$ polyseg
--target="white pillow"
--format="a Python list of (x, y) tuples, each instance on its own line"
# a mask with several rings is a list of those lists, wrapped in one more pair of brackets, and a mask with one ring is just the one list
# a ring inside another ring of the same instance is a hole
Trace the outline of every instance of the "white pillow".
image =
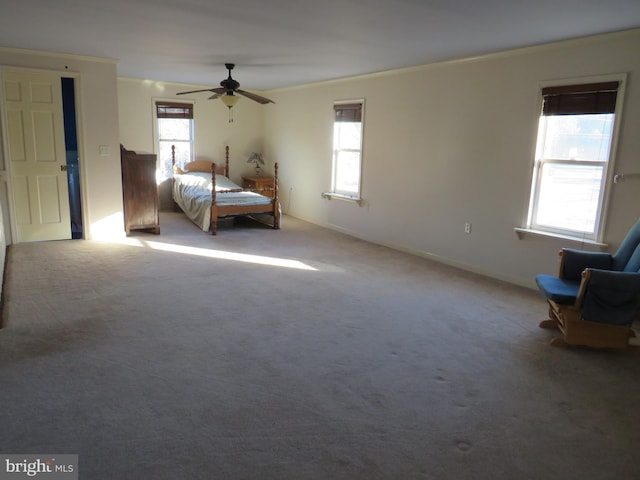
[(229, 178), (225, 176), (220, 174), (216, 174), (216, 190), (224, 190), (241, 189), (241, 187), (233, 182)]

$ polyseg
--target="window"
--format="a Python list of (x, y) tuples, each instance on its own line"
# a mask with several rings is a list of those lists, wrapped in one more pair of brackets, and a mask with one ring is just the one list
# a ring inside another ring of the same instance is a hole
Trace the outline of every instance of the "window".
[(619, 102), (618, 81), (542, 88), (542, 111), (539, 121), (528, 221), (528, 228), (541, 231), (596, 240), (600, 240), (602, 219), (605, 201), (605, 186), (610, 172), (616, 116), (616, 106)]
[(176, 150), (176, 161), (180, 166), (193, 160), (193, 104), (161, 101), (156, 101), (156, 107), (158, 146), (158, 180), (171, 178), (172, 156), (171, 146), (175, 144)]
[(355, 199), (360, 199), (361, 167), (362, 157), (363, 107), (363, 101), (334, 104), (333, 156), (332, 173), (332, 195)]

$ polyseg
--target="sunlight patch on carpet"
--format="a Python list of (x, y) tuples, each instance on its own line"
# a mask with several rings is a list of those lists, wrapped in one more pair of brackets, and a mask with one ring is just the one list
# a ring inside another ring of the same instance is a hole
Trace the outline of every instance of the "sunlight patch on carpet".
[(317, 269), (297, 260), (248, 254), (244, 254), (219, 250), (213, 250), (187, 246), (170, 244), (152, 241), (144, 241), (143, 243), (151, 249), (197, 256), (256, 264), (289, 268), (316, 271)]

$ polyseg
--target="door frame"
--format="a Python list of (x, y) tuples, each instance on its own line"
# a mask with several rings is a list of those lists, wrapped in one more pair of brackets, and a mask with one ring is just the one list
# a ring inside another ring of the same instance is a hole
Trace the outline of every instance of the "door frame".
[[(16, 72), (37, 73), (53, 75), (57, 75), (61, 78), (74, 78), (74, 91), (76, 123), (76, 131), (78, 150), (78, 161), (82, 220), (83, 224), (83, 238), (87, 238), (87, 226), (85, 179), (84, 145), (82, 127), (82, 113), (80, 90), (80, 74), (76, 72), (24, 67), (19, 67), (7, 65), (0, 65), (0, 78), (2, 78), (5, 72)], [(4, 83), (0, 80), (0, 131), (5, 174), (11, 236), (11, 244), (17, 244), (17, 229), (11, 167), (8, 139), (8, 131), (6, 106), (4, 90)]]

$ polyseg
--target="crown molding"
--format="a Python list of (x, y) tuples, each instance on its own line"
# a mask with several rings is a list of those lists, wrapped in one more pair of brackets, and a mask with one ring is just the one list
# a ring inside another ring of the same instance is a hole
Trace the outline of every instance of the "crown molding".
[(40, 56), (44, 56), (64, 59), (82, 61), (100, 62), (104, 63), (117, 64), (118, 59), (105, 57), (98, 57), (57, 52), (52, 52), (36, 50), (8, 47), (0, 47), (0, 53), (13, 54)]

